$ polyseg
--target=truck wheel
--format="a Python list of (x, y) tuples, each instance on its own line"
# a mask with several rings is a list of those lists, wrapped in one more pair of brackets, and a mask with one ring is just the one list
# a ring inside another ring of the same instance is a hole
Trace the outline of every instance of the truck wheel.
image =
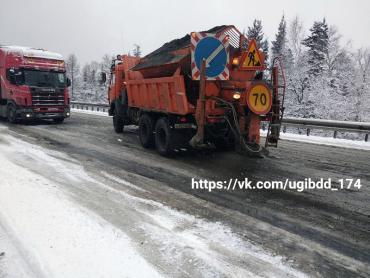
[(64, 122), (64, 118), (57, 118), (53, 119), (54, 123), (63, 123)]
[(163, 156), (168, 156), (172, 154), (173, 152), (172, 141), (173, 143), (173, 133), (168, 122), (167, 118), (161, 117), (157, 122), (155, 126), (155, 142), (156, 148), (159, 154)]
[(115, 105), (115, 108), (113, 114), (113, 123), (114, 129), (116, 133), (121, 133), (123, 132), (124, 124), (121, 113), (121, 111), (120, 104), (119, 106), (117, 102)]
[(14, 104), (9, 104), (7, 107), (7, 118), (10, 123), (15, 123), (17, 122), (16, 115), (16, 108)]
[(144, 114), (140, 117), (139, 124), (139, 138), (141, 143), (144, 148), (150, 148), (154, 146), (154, 122), (153, 118), (149, 115), (148, 114)]

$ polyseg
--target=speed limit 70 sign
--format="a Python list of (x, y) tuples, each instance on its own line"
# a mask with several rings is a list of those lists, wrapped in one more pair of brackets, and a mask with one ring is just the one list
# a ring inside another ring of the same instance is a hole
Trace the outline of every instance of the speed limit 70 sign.
[(249, 91), (247, 97), (247, 102), (248, 106), (252, 112), (258, 115), (264, 115), (268, 113), (270, 111), (272, 103), (272, 96), (271, 91), (265, 84), (261, 83), (262, 84), (257, 84), (252, 87)]

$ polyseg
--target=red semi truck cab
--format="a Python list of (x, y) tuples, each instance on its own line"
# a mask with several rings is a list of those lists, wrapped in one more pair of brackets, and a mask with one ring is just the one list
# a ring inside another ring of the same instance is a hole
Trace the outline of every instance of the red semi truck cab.
[(68, 89), (70, 81), (66, 76), (65, 64), (62, 55), (40, 49), (16, 46), (0, 46), (0, 116), (5, 117), (12, 123), (20, 120), (35, 119), (52, 119), (56, 122), (63, 122), (64, 119), (70, 116), (70, 101)]

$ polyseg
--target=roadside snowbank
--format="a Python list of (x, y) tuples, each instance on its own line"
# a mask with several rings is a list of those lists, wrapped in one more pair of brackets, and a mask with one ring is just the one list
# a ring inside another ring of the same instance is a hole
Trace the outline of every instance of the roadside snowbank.
[[(338, 147), (354, 149), (366, 150), (370, 150), (370, 142), (360, 141), (351, 140), (347, 139), (332, 138), (328, 137), (315, 136), (309, 135), (311, 136), (288, 133), (281, 133), (280, 136), (282, 140), (296, 141), (300, 142), (331, 146)], [(266, 136), (267, 132), (261, 130), (261, 134), (262, 136)]]
[[(284, 262), (284, 258), (272, 254), (235, 233), (224, 223), (211, 221), (179, 211), (150, 198), (150, 192), (127, 180), (99, 169), (100, 177), (95, 179), (87, 173), (78, 161), (62, 153), (45, 149), (37, 145), (30, 144), (5, 134), (0, 134), (0, 166), (0, 176), (4, 177), (0, 183), (0, 223), (14, 240), (12, 241), (22, 258), (30, 267), (33, 274), (28, 277), (72, 277), (76, 278), (93, 277), (159, 277), (158, 270), (170, 276), (241, 277), (304, 277), (305, 275)], [(126, 219), (131, 224), (117, 227), (103, 219), (66, 194), (69, 187), (78, 188), (82, 199), (93, 203), (95, 197), (101, 206), (99, 211), (108, 210), (116, 217)], [(149, 256), (137, 251), (134, 246), (138, 239), (128, 233), (130, 229), (141, 235), (142, 246), (149, 246), (143, 251), (153, 254)], [(10, 258), (5, 257), (5, 277), (12, 277)], [(130, 194), (132, 190), (144, 194), (145, 198)], [(42, 173), (36, 174), (35, 169), (42, 169)]]
[(286, 133), (286, 134), (282, 133), (280, 137), (284, 140), (289, 140), (303, 142), (311, 143), (315, 144), (333, 146), (347, 148), (355, 149), (370, 150), (370, 142), (360, 141), (351, 140), (347, 139), (337, 139), (326, 137), (300, 135), (296, 134), (290, 134)]
[[(9, 231), (6, 232), (0, 222), (0, 278), (23, 278), (36, 277), (32, 270), (29, 266), (27, 262), (22, 258), (21, 253), (13, 246), (16, 245), (12, 242), (12, 238), (9, 235)], [(1, 220), (1, 214), (0, 217)]]
[[(13, 233), (15, 247), (22, 252), (23, 259), (31, 265), (35, 277), (84, 277), (88, 278), (95, 277), (159, 277), (158, 272), (139, 255), (132, 246), (126, 234), (115, 228), (99, 217), (68, 200), (53, 182), (24, 168), (18, 166), (9, 161), (6, 156), (18, 151), (15, 145), (6, 145), (0, 144), (0, 174), (1, 178), (0, 189), (0, 221), (7, 231)], [(5, 277), (14, 277), (12, 262), (13, 257), (8, 257), (8, 249), (3, 259)]]
[(74, 113), (90, 114), (93, 115), (104, 116), (109, 117), (108, 112), (97, 111), (85, 110), (73, 108), (72, 107), (71, 112)]

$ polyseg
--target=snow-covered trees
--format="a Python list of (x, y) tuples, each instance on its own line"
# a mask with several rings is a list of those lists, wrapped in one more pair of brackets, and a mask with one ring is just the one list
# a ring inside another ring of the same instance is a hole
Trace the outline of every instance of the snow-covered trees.
[(102, 59), (100, 66), (100, 70), (101, 72), (106, 74), (106, 76), (109, 76), (111, 69), (113, 57), (107, 54), (105, 54)]
[(357, 51), (354, 55), (355, 60), (357, 61), (358, 71), (358, 79), (359, 87), (365, 89), (370, 83), (370, 49), (366, 48), (362, 48), (357, 50)]
[(142, 56), (141, 55), (141, 49), (140, 45), (136, 44), (134, 44), (133, 55), (133, 56), (138, 57)]
[(271, 52), (272, 55), (271, 60), (273, 61), (275, 57), (281, 57), (284, 62), (286, 70), (290, 70), (292, 66), (294, 57), (288, 43), (287, 28), (285, 18), (285, 16), (283, 15), (279, 25), (277, 35), (276, 33), (275, 39), (272, 43)]
[(263, 51), (265, 55), (265, 60), (268, 61), (269, 48), (269, 44), (267, 39), (264, 38), (264, 36), (262, 24), (261, 20), (254, 19), (253, 24), (251, 27), (248, 27), (247, 34), (247, 38), (256, 40), (257, 44)]
[(283, 57), (285, 65), (287, 82), (286, 101), (286, 112), (289, 116), (345, 120), (370, 120), (369, 82), (370, 72), (370, 54), (367, 50), (361, 49), (353, 53), (350, 43), (342, 45), (341, 36), (335, 26), (329, 26), (325, 20), (315, 22), (307, 35), (300, 19), (296, 17), (287, 25), (284, 16), (279, 25), (275, 40), (272, 44), (271, 53), (273, 59), (276, 55)]
[(70, 54), (65, 61), (67, 76), (70, 78), (71, 82), (71, 99), (73, 99), (74, 95), (75, 88), (78, 86), (79, 79), (80, 77), (79, 75), (80, 71), (80, 67), (78, 63), (77, 58), (75, 54)]
[(282, 56), (285, 54), (287, 43), (286, 24), (286, 23), (284, 15), (281, 20), (278, 28), (278, 32), (274, 41), (272, 41), (272, 48), (271, 46), (272, 58)]
[(288, 32), (288, 44), (291, 51), (292, 52), (293, 60), (296, 61), (300, 59), (303, 51), (303, 47), (302, 42), (305, 36), (303, 23), (302, 22), (298, 16), (296, 16), (291, 22), (289, 25)]
[(308, 75), (308, 55), (304, 52), (302, 43), (304, 36), (304, 30), (303, 25), (300, 19), (296, 17), (291, 21), (287, 28), (285, 23), (284, 25), (285, 18), (283, 17), (278, 29), (278, 33), (276, 36), (277, 40), (282, 38), (283, 36), (278, 34), (283, 32), (283, 28), (286, 28), (285, 35), (286, 33), (285, 52), (283, 59), (287, 84), (286, 97), (286, 102), (287, 112), (293, 116), (308, 117), (312, 114), (312, 102), (307, 98), (310, 82)]
[(103, 56), (100, 62), (93, 61), (84, 65), (81, 70), (78, 63), (75, 55), (71, 53), (66, 60), (66, 66), (67, 76), (71, 79), (72, 83), (70, 90), (71, 94), (71, 99), (75, 100), (97, 102), (106, 102), (107, 94), (107, 89), (108, 83), (101, 83), (101, 73), (103, 72), (109, 75), (112, 61), (112, 57), (107, 54)]
[(308, 63), (310, 66), (310, 74), (314, 75), (318, 75), (322, 73), (325, 61), (325, 57), (328, 50), (329, 37), (328, 36), (328, 26), (325, 19), (324, 17), (323, 21), (318, 21), (314, 22), (313, 26), (310, 30), (311, 34), (301, 43), (308, 48), (307, 55), (308, 53)]
[(353, 55), (354, 59), (356, 62), (356, 93), (355, 91), (356, 98), (356, 102), (355, 106), (356, 112), (356, 120), (363, 121), (370, 121), (370, 49), (366, 48), (359, 48)]

